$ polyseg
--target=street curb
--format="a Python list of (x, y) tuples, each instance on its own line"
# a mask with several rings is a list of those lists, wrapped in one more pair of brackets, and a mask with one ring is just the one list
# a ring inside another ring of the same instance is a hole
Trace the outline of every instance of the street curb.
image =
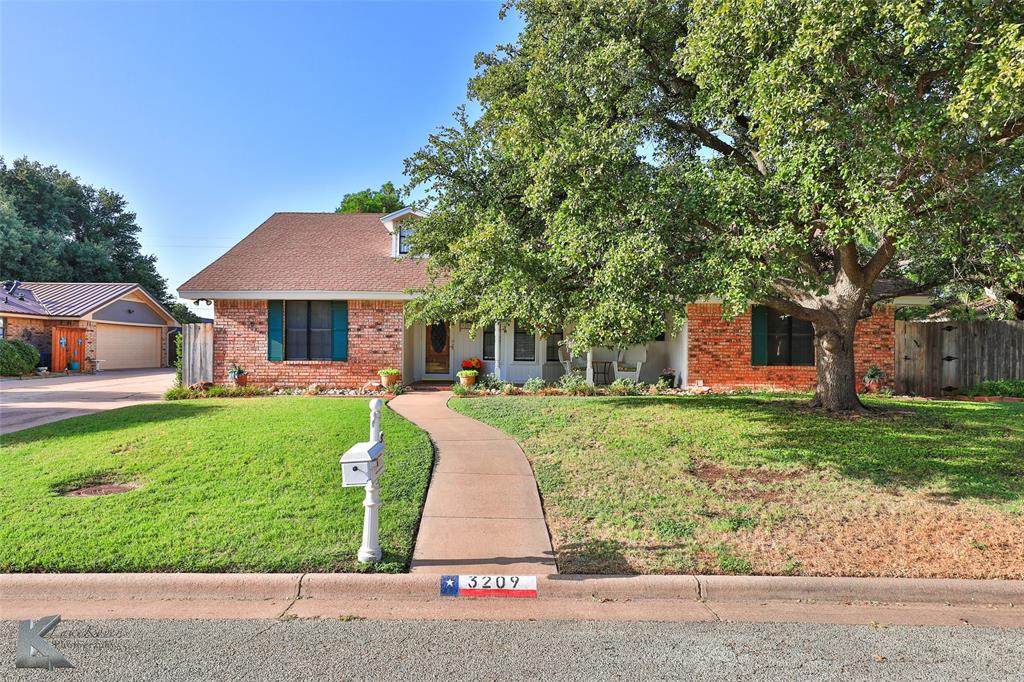
[[(1024, 605), (1024, 581), (992, 580), (815, 577), (652, 575), (622, 576), (558, 575), (537, 576), (539, 600), (639, 600), (646, 599), (720, 602), (779, 602), (796, 601), (938, 604), (943, 605)], [(232, 574), (168, 573), (84, 574), (0, 574), (0, 600), (187, 600), (404, 599), (413, 600), (439, 599), (439, 574)]]
[(811, 600), (834, 602), (931, 603), (964, 605), (1011, 604), (1024, 605), (1024, 581), (951, 579), (819, 577), (755, 576), (699, 576), (702, 598), (708, 601), (752, 601), (765, 600), (778, 601)]
[[(537, 577), (538, 598), (551, 599), (577, 599), (586, 598), (609, 599), (670, 599), (695, 601), (700, 598), (698, 579), (691, 575), (671, 576), (605, 576), (553, 574)], [(439, 597), (439, 574), (413, 574), (397, 575), (375, 574), (305, 574), (299, 598), (326, 599), (339, 599), (349, 596), (363, 598), (374, 595), (385, 595), (390, 598), (410, 598)]]

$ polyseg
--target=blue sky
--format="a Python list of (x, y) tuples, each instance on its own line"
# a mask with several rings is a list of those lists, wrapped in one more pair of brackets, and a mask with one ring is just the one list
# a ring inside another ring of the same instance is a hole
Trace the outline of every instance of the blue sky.
[(390, 181), (403, 184), (403, 160), (422, 145), (432, 130), (451, 121), (452, 111), (463, 101), (475, 54), (513, 39), (520, 26), (515, 18), (499, 21), (497, 2), (286, 2), (6, 2), (0, 4), (0, 153), (8, 160), (22, 156), (64, 168), (87, 183), (120, 191), (138, 215), (144, 251), (158, 255), (158, 267), (173, 290), (277, 210), (333, 211), (343, 194)]

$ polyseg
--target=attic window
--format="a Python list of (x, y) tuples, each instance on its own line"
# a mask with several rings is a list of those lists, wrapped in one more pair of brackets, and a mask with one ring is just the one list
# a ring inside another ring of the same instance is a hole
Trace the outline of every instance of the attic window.
[(409, 242), (408, 238), (412, 235), (412, 227), (400, 227), (398, 233), (399, 233), (398, 242), (398, 252), (401, 256), (409, 253)]

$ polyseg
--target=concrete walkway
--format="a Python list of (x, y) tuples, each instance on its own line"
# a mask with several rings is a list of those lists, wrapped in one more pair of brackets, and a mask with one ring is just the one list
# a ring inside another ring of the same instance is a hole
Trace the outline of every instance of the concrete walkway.
[(451, 395), (449, 391), (412, 391), (389, 401), (389, 407), (428, 432), (436, 450), (436, 459), (411, 566), (412, 573), (491, 574), (552, 574), (557, 572), (552, 549), (533, 472), (522, 450), (514, 440), (499, 430), (448, 409), (446, 404)]

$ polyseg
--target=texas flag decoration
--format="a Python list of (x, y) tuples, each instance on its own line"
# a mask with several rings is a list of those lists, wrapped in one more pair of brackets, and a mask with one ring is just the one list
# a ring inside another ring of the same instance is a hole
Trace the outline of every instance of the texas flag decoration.
[(440, 581), (440, 595), (447, 597), (492, 597), (537, 598), (537, 587), (536, 576), (494, 576), (472, 575), (442, 575)]

